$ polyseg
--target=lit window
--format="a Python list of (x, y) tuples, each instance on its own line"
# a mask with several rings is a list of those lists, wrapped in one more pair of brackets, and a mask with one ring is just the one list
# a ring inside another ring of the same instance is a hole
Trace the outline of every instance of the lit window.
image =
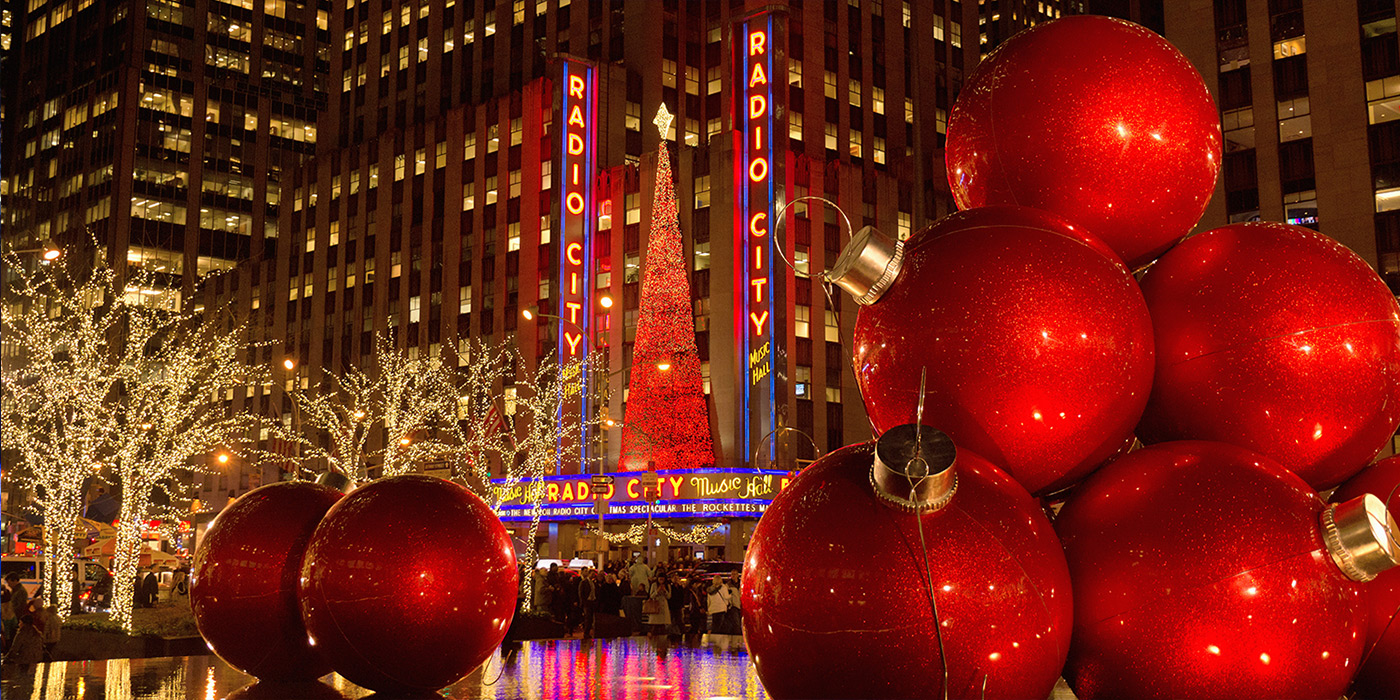
[(662, 74), (663, 86), (671, 88), (676, 88), (677, 74), (677, 64), (674, 60), (663, 59)]
[(624, 223), (628, 225), (632, 224), (636, 224), (640, 222), (640, 216), (639, 195), (636, 193), (627, 193), (624, 198), (625, 216)]
[(1304, 96), (1291, 100), (1278, 101), (1277, 110), (1279, 121), (1279, 141), (1284, 142), (1311, 137), (1310, 105), (1308, 96)]
[(877, 87), (872, 87), (872, 109), (875, 114), (883, 115), (885, 112), (885, 92), (883, 88)]
[(694, 208), (698, 209), (710, 206), (710, 192), (711, 188), (709, 175), (695, 177), (694, 194)]
[(810, 324), (811, 306), (799, 305), (793, 306), (794, 314), (794, 328), (796, 336), (802, 338), (810, 338)]
[(836, 73), (832, 71), (825, 71), (824, 76), (824, 94), (827, 99), (836, 99), (837, 95), (836, 82)]
[(794, 253), (793, 265), (795, 273), (798, 277), (810, 277), (810, 252), (808, 248), (804, 246), (795, 246)]
[(521, 171), (519, 170), (509, 171), (509, 197), (514, 198), (519, 197), (521, 193)]
[(487, 205), (496, 204), (498, 197), (498, 176), (494, 175), (487, 176), (486, 186), (485, 203)]
[(1276, 60), (1298, 55), (1303, 55), (1306, 51), (1306, 43), (1304, 35), (1297, 37), (1273, 43), (1273, 53)]
[(825, 340), (829, 342), (840, 342), (840, 332), (837, 315), (835, 311), (828, 308), (825, 312)]
[(862, 138), (862, 132), (853, 130), (849, 132), (849, 153), (852, 158), (862, 158), (863, 149)]
[(1316, 196), (1316, 192), (1312, 190), (1300, 192), (1288, 193), (1283, 196), (1285, 220), (1289, 224), (1315, 228), (1319, 222)]
[(861, 97), (862, 85), (857, 82), (850, 82), (848, 88), (848, 101), (851, 106), (859, 108), (861, 105)]
[(885, 143), (885, 139), (876, 136), (873, 140), (873, 146), (872, 159), (874, 163), (882, 165), (886, 163)]
[(718, 65), (707, 70), (707, 94), (713, 95), (719, 93), (722, 88), (722, 69)]
[(425, 148), (420, 148), (415, 150), (415, 166), (414, 171), (415, 175), (421, 175), (425, 173), (426, 169), (426, 163)]
[(634, 131), (639, 131), (641, 126), (640, 112), (641, 110), (639, 103), (628, 101), (625, 106), (625, 128)]
[(523, 127), (521, 118), (513, 118), (510, 123), (510, 146), (521, 145), (523, 138)]
[(836, 151), (838, 147), (837, 136), (837, 126), (829, 122), (825, 124), (825, 149), (832, 151)]
[(476, 156), (476, 147), (477, 141), (475, 133), (467, 133), (465, 137), (464, 156), (464, 160), (473, 160)]
[(709, 240), (702, 242), (696, 242), (694, 246), (694, 253), (693, 270), (702, 270), (709, 269), (711, 265), (710, 244)]
[(791, 139), (802, 141), (803, 118), (801, 112), (789, 112), (789, 135)]
[(945, 39), (945, 20), (941, 15), (935, 14), (933, 17), (933, 39), (936, 41), (941, 41)]
[(1375, 209), (1377, 213), (1400, 210), (1400, 187), (1377, 190), (1375, 193)]
[(518, 251), (520, 248), (520, 222), (512, 222), (508, 224), (507, 251)]
[(897, 214), (897, 233), (899, 240), (907, 240), (912, 233), (911, 216), (908, 212), (899, 211)]
[(1222, 127), (1225, 140), (1225, 152), (1231, 152), (1255, 148), (1255, 132), (1252, 106), (1239, 109), (1222, 112)]
[(1366, 82), (1366, 94), (1368, 102), (1368, 111), (1369, 123), (1376, 124), (1386, 122), (1400, 118), (1400, 75), (1370, 81)]

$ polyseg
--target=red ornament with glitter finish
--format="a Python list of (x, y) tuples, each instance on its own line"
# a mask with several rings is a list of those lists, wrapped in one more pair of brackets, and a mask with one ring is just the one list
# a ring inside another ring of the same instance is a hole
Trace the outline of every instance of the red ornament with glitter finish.
[(1098, 240), (1055, 215), (1022, 207), (991, 207), (952, 214), (911, 237), (895, 252), (893, 242), (868, 228), (855, 235), (833, 268), (831, 278), (861, 302), (854, 333), (854, 369), (865, 406), (876, 432), (913, 420), (919, 393), (909, 380), (927, 369), (924, 422), (944, 429), (959, 445), (989, 459), (1033, 493), (1043, 495), (1072, 485), (1117, 453), (1130, 438), (1151, 389), (1153, 357), (1151, 322), (1140, 292), (1128, 269)]
[(1054, 523), (1065, 549), (1074, 588), (1075, 626), (1065, 677), (1080, 699), (1116, 698), (1193, 700), (1206, 698), (1332, 700), (1344, 694), (1362, 657), (1366, 619), (1361, 579), (1394, 564), (1357, 543), (1368, 514), (1356, 507), (1376, 507), (1375, 499), (1328, 507), (1302, 480), (1266, 457), (1235, 446), (1209, 442), (1172, 442), (1136, 451), (1102, 469), (1076, 487)]
[(307, 482), (285, 482), (259, 487), (236, 500), (219, 514), (203, 537), (195, 556), (190, 583), (190, 603), (198, 629), (212, 651), (233, 667), (266, 681), (307, 681), (331, 673), (331, 665), (309, 646), (297, 599), (297, 578), (302, 558), (312, 534), (326, 512), (342, 497), (342, 493), (329, 487)]
[[(1370, 611), (1365, 653), (1353, 687), (1360, 700), (1379, 700), (1387, 698), (1400, 698), (1400, 568), (1380, 573), (1372, 582), (1364, 584), (1364, 594)], [(1340, 486), (1331, 496), (1332, 502), (1339, 503), (1370, 493), (1386, 503), (1392, 518), (1400, 518), (1400, 457), (1389, 457), (1367, 468)]]
[(312, 641), (343, 677), (372, 690), (396, 693), (429, 692), (451, 685), (479, 666), (501, 643), (513, 617), (518, 581), (515, 553), (507, 531), (489, 507), (467, 489), (442, 479), (418, 475), (380, 479), (357, 489), (333, 508), (315, 531), (303, 562), (300, 595), (303, 617)]
[(947, 130), (946, 171), (959, 209), (1012, 204), (1035, 207), (1059, 214), (1097, 235), (1134, 268), (1146, 264), (1187, 235), (1203, 213), (1212, 194), (1221, 163), (1222, 139), (1217, 109), (1199, 73), (1175, 47), (1154, 32), (1126, 21), (1096, 16), (1075, 16), (1044, 23), (1011, 37), (977, 66), (953, 107)]
[[(850, 446), (828, 454), (803, 471), (771, 504), (752, 535), (742, 579), (745, 642), (768, 694), (778, 698), (883, 697), (938, 697), (944, 673), (930, 594), (930, 575), (948, 663), (949, 698), (1046, 698), (1059, 676), (1069, 643), (1072, 603), (1063, 555), (1050, 523), (1029, 494), (1002, 472), (973, 453), (946, 445), (947, 470), (928, 458), (930, 476), (922, 483), (936, 485), (920, 503), (932, 506), (917, 510), (901, 475), (893, 490), (881, 490), (890, 481), (880, 475), (873, 443)], [(900, 426), (880, 438), (882, 456), (889, 439), (909, 438), (914, 426)], [(946, 440), (937, 430), (923, 428), (925, 442), (933, 433)]]
[(1340, 243), (1309, 229), (1277, 223), (1233, 224), (1194, 236), (1166, 255), (1143, 278), (1142, 287), (1154, 325), (1157, 352), (1155, 382), (1137, 434), (1146, 443), (1185, 439), (1213, 440), (1235, 444), (1271, 457), (1318, 489), (1332, 488), (1367, 465), (1389, 441), (1400, 424), (1400, 304), (1369, 265)]

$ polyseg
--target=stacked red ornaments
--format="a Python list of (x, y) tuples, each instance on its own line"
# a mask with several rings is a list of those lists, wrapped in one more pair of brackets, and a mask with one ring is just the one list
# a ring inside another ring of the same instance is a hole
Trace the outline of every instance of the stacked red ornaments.
[[(1400, 568), (1382, 572), (1372, 581), (1363, 585), (1363, 594), (1370, 612), (1363, 658), (1355, 680), (1356, 697), (1362, 700), (1377, 700), (1400, 698)], [(1339, 487), (1331, 496), (1332, 503), (1343, 503), (1369, 493), (1375, 495), (1385, 503), (1393, 521), (1400, 517), (1400, 457), (1391, 457), (1369, 467)]]
[(1371, 462), (1400, 425), (1400, 305), (1378, 275), (1352, 251), (1318, 232), (1275, 222), (1228, 225), (1193, 237), (1164, 256), (1141, 280), (1152, 317), (1157, 347), (1156, 379), (1138, 435), (1145, 442), (1184, 439), (1219, 440), (1267, 454), (1320, 490), (1335, 486)]
[(1059, 214), (1101, 238), (1133, 268), (1146, 264), (1187, 235), (1207, 207), (1220, 168), (1222, 139), (1216, 107), (1199, 73), (1173, 45), (1145, 27), (1106, 17), (1077, 16), (1044, 23), (1014, 36), (980, 63), (961, 92), (949, 118), (946, 167), (953, 194), (960, 209), (997, 205), (1024, 205)]
[(1151, 324), (1142, 296), (1128, 269), (1098, 240), (1053, 214), (1020, 207), (988, 207), (951, 215), (899, 245), (868, 229), (852, 240), (833, 271), (838, 283), (864, 303), (857, 318), (854, 337), (855, 374), (876, 432), (912, 421), (921, 398), (915, 378), (927, 371), (923, 421), (944, 429), (960, 446), (991, 459), (1032, 493), (1045, 494), (1068, 487), (1113, 456), (1130, 439), (1151, 387), (1153, 356)]
[[(1270, 459), (1228, 444), (1178, 441), (1136, 451), (1105, 468), (1077, 487), (1055, 520), (1067, 557), (1075, 595), (1075, 630), (1065, 676), (1080, 699), (1110, 698), (1163, 699), (1250, 698), (1335, 699), (1345, 692), (1362, 657), (1366, 617), (1361, 579), (1395, 563), (1357, 543), (1357, 536), (1371, 536), (1364, 501), (1329, 507), (1301, 480)], [(1393, 553), (1394, 542), (1374, 542)]]
[(742, 578), (745, 640), (768, 694), (778, 698), (843, 697), (938, 697), (946, 658), (948, 698), (1045, 698), (1059, 675), (1069, 641), (1071, 602), (1064, 560), (1051, 526), (1032, 498), (1003, 473), (973, 453), (954, 448), (941, 432), (909, 425), (887, 431), (877, 444), (852, 445), (825, 456), (802, 472), (772, 503), (752, 536)]

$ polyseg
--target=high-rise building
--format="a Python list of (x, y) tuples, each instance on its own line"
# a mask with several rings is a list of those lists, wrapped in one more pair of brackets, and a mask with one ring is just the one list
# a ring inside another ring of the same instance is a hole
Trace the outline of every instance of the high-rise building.
[[(376, 333), (390, 330), (410, 354), (451, 358), (454, 348), (471, 340), (517, 343), (531, 360), (598, 349), (611, 376), (609, 416), (625, 420), (627, 379), (640, 304), (659, 148), (672, 157), (697, 344), (716, 454), (713, 483), (766, 478), (767, 496), (714, 491), (704, 505), (688, 479), (662, 486), (658, 512), (676, 520), (737, 516), (725, 544), (740, 543), (781, 480), (773, 472), (871, 435), (849, 365), (856, 304), (820, 281), (854, 228), (871, 225), (902, 237), (952, 210), (941, 153), (949, 110), (968, 72), (988, 48), (975, 38), (979, 8), (945, 0), (872, 0), (814, 3), (541, 0), (351, 1), (331, 7), (330, 105), (320, 123), (321, 147), (315, 158), (284, 176), (278, 258), (217, 285), (253, 310), (257, 338), (281, 345), (264, 349), (266, 362), (292, 356), (302, 383), (320, 371), (368, 363)], [(589, 460), (561, 463), (558, 494), (582, 494), (582, 469), (616, 471), (622, 437), (616, 429), (599, 436), (606, 448)], [(259, 410), (291, 421), (292, 408), (279, 380), (257, 396)], [(563, 525), (565, 554), (578, 510), (559, 507), (544, 516)], [(1057, 5), (996, 19), (1029, 24), (1059, 14)], [(226, 475), (205, 485), (211, 492), (237, 491), (249, 483)], [(663, 103), (674, 118), (663, 137), (651, 120)], [(810, 436), (785, 431), (780, 450), (768, 434), (783, 426)], [(778, 210), (795, 201), (781, 227)], [(830, 199), (838, 209), (802, 197)]]
[(1223, 167), (1215, 194), (1197, 230), (1204, 230), (1228, 223), (1255, 220), (1283, 221), (1313, 228), (1345, 244), (1378, 269), (1392, 289), (1400, 292), (1400, 55), (1397, 51), (1395, 3), (1370, 0), (1313, 5), (1296, 0), (1217, 0), (1207, 4), (1164, 2), (1166, 35), (1199, 69), (1220, 108), (1225, 140)]
[(5, 4), (4, 20), (15, 29), (4, 58), (3, 184), (5, 244), (23, 248), (48, 240), (80, 250), (95, 238), (98, 254), (160, 272), (164, 287), (131, 291), (144, 302), (176, 309), (196, 275), (273, 253), (284, 172), (315, 150), (318, 120), (326, 107), (330, 2), (308, 5), (292, 0), (24, 0)]

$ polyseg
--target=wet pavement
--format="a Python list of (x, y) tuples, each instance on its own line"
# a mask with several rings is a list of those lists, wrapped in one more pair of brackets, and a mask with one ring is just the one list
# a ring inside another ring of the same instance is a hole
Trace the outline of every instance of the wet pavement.
[[(528, 700), (641, 700), (645, 699), (752, 700), (767, 698), (739, 635), (705, 635), (680, 641), (642, 637), (595, 640), (566, 639), (524, 642), (489, 659), (485, 666), (436, 696), (458, 700), (522, 698)], [(333, 700), (383, 698), (332, 673), (314, 684), (296, 685), (261, 684), (212, 655), (199, 656), (62, 662), (38, 665), (26, 670), (7, 664), (0, 673), (0, 696), (7, 700)], [(1073, 700), (1073, 695), (1061, 680), (1051, 700)]]
[[(693, 698), (705, 700), (766, 698), (740, 636), (707, 635), (679, 642), (641, 637), (599, 640), (556, 640), (524, 642), (513, 652), (495, 656), (470, 676), (441, 692), (442, 697), (457, 699), (650, 699)], [(36, 665), (26, 673), (14, 666), (5, 666), (0, 674), (0, 694), (7, 700), (164, 700), (241, 698), (247, 700), (330, 700), (369, 697), (373, 693), (333, 674), (312, 685), (263, 685), (211, 655), (202, 656), (62, 662)]]

